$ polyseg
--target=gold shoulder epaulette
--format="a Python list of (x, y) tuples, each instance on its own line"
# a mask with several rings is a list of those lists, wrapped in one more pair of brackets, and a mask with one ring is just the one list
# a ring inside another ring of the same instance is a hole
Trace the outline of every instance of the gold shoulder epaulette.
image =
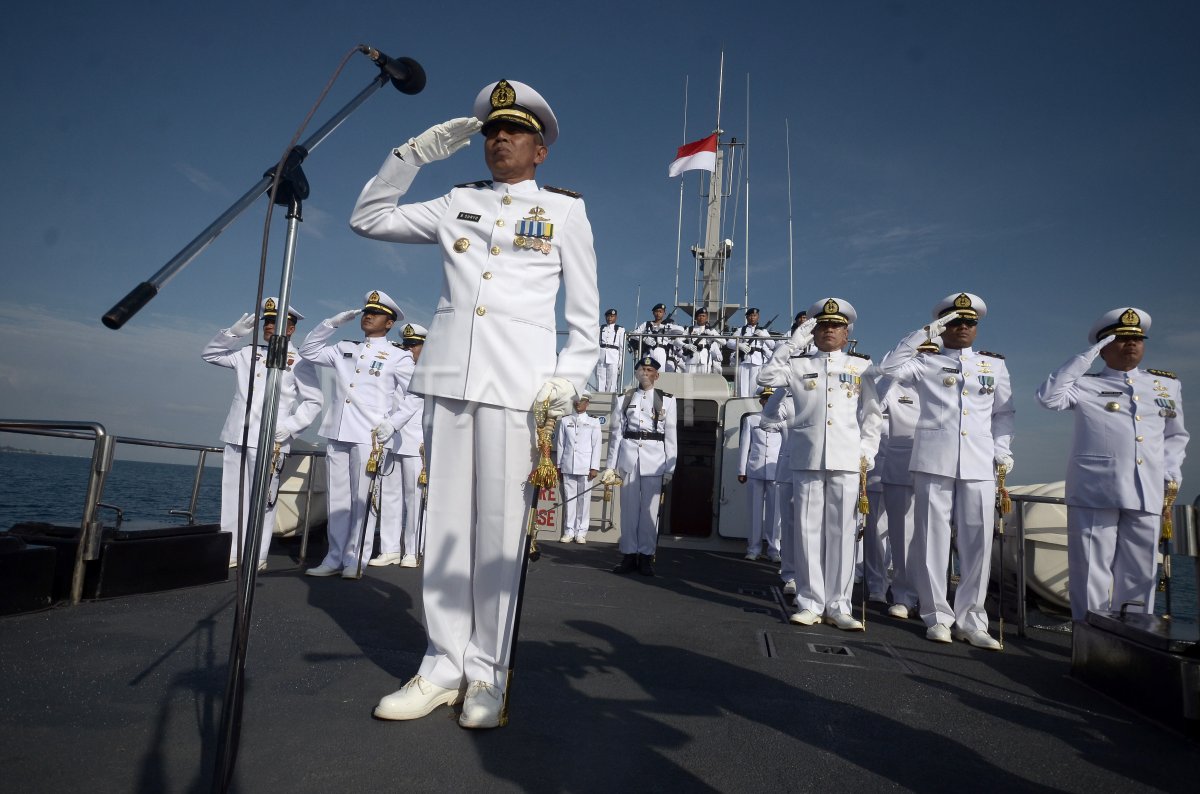
[(456, 188), (475, 188), (477, 189), (490, 187), (493, 183), (492, 180), (481, 180), (477, 181), (455, 185)]
[(1003, 360), (1006, 357), (1003, 355), (998, 353), (981, 350), (977, 352), (981, 355), (996, 358)]
[(1176, 373), (1172, 371), (1148, 368), (1146, 371), (1154, 375), (1165, 377), (1173, 379), (1179, 379)]
[(856, 351), (850, 351), (848, 355), (861, 358), (863, 359), (870, 360), (870, 355), (868, 354)]
[(581, 198), (582, 194), (568, 189), (550, 186), (542, 186), (545, 190), (577, 199)]

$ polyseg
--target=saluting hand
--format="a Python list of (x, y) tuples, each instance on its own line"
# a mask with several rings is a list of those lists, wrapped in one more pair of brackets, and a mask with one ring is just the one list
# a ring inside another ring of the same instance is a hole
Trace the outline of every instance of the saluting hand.
[(1089, 360), (1093, 360), (1099, 355), (1101, 350), (1110, 343), (1116, 340), (1116, 335), (1108, 335), (1087, 350), (1085, 354)]
[(954, 310), (933, 320), (925, 329), (928, 333), (930, 339), (940, 337), (948, 326), (953, 322), (961, 317), (961, 311)]
[(226, 333), (234, 337), (243, 337), (248, 335), (253, 331), (256, 320), (256, 313), (245, 313), (242, 317), (227, 329)]
[(470, 138), (481, 129), (482, 123), (474, 117), (463, 117), (453, 119), (434, 126), (408, 141), (406, 145), (400, 149), (403, 159), (419, 166), (444, 159), (470, 143)]
[(815, 317), (806, 320), (798, 326), (791, 336), (789, 341), (792, 346), (798, 349), (806, 347), (812, 342), (813, 336), (813, 332), (816, 326), (817, 322)]
[(360, 314), (362, 310), (356, 309), (342, 312), (327, 319), (326, 321), (331, 327), (336, 328), (352, 320)]

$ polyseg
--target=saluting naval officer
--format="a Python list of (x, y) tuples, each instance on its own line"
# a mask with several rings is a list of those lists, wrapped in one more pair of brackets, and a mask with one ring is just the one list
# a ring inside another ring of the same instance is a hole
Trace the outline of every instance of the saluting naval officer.
[(562, 480), (561, 496), (565, 504), (565, 520), (561, 537), (562, 542), (586, 543), (586, 538), (589, 527), (591, 501), (585, 492), (589, 481), (595, 479), (600, 469), (601, 431), (599, 420), (586, 412), (591, 398), (586, 391), (575, 399), (575, 412), (564, 417), (559, 421), (556, 432), (557, 463)]
[[(370, 494), (373, 478), (366, 469), (374, 447), (386, 443), (397, 425), (391, 420), (409, 409), (397, 403), (413, 370), (412, 356), (395, 349), (385, 337), (396, 321), (403, 319), (403, 313), (391, 297), (379, 290), (366, 292), (363, 309), (346, 310), (321, 322), (306, 337), (299, 350), (301, 356), (315, 364), (333, 369), (335, 376), (335, 394), (318, 434), (327, 440), (326, 454), (328, 519), (328, 551), (320, 564), (305, 571), (306, 575), (357, 578), (361, 564), (369, 560), (374, 544), (374, 527), (370, 527), (360, 550), (360, 540), (370, 507)], [(360, 315), (363, 341), (327, 342), (337, 329)]]
[(768, 356), (774, 348), (775, 342), (771, 340), (769, 331), (758, 326), (760, 314), (758, 308), (750, 307), (745, 312), (746, 323), (732, 332), (733, 338), (725, 342), (728, 349), (736, 351), (737, 365), (736, 376), (736, 396), (740, 397), (753, 396), (756, 390), (758, 375)]
[[(201, 355), (206, 362), (233, 369), (236, 377), (235, 395), (220, 436), (225, 445), (223, 457), (221, 516), (221, 531), (231, 533), (234, 537), (230, 552), (230, 567), (236, 566), (244, 535), (238, 528), (250, 526), (249, 505), (255, 467), (262, 409), (266, 396), (266, 344), (276, 333), (279, 311), (276, 297), (267, 297), (261, 307), (263, 344), (256, 348), (242, 344), (252, 331), (256, 319), (254, 314), (245, 314), (229, 328), (221, 330), (206, 346)], [(279, 447), (279, 459), (272, 471), (268, 494), (277, 494), (279, 473), (283, 459), (290, 449), (290, 441), (314, 421), (322, 408), (322, 395), (317, 375), (311, 364), (300, 359), (290, 339), (302, 314), (290, 306), (287, 311), (286, 332), (288, 339), (287, 365), (280, 378), (280, 392), (274, 441)], [(275, 524), (276, 502), (272, 499), (268, 504), (262, 527), (262, 539), (257, 563), (260, 570), (264, 569)], [(252, 361), (256, 361), (254, 403), (249, 419), (246, 447), (242, 445)], [(240, 477), (242, 454), (246, 454), (245, 477)]]
[(600, 352), (596, 370), (597, 392), (612, 392), (619, 388), (621, 371), (625, 353), (626, 335), (625, 329), (617, 323), (618, 313), (614, 307), (605, 311), (605, 324), (600, 326), (599, 336)]
[[(793, 414), (788, 439), (793, 480), (794, 522), (792, 526), (798, 610), (788, 621), (805, 626), (824, 620), (842, 630), (863, 630), (863, 624), (852, 616), (851, 600), (854, 581), (857, 501), (861, 468), (872, 468), (878, 445), (882, 418), (872, 378), (867, 375), (870, 360), (863, 354), (843, 352), (858, 313), (847, 300), (830, 297), (817, 302), (809, 310), (810, 318), (800, 325), (788, 341), (781, 341), (757, 378), (762, 386), (787, 387), (792, 395)], [(794, 357), (794, 352), (807, 349), (813, 343), (813, 352)]]
[[(947, 643), (957, 638), (983, 649), (1000, 650), (1000, 644), (988, 634), (988, 618), (985, 607), (995, 520), (996, 472), (1000, 464), (1012, 471), (1011, 445), (1014, 431), (1014, 414), (1009, 374), (1002, 355), (972, 349), (979, 321), (987, 315), (986, 302), (975, 294), (963, 292), (946, 296), (934, 306), (932, 323), (906, 336), (881, 362), (883, 372), (917, 392), (920, 407), (910, 467), (913, 474), (915, 533), (908, 571), (916, 584), (927, 639)], [(952, 523), (954, 527), (961, 574), (952, 609), (947, 599), (947, 573)], [(942, 353), (917, 355), (920, 344), (940, 338)]]
[[(1099, 318), (1088, 333), (1089, 348), (1065, 362), (1039, 389), (1036, 396), (1043, 407), (1075, 411), (1074, 437), (1067, 473), (1069, 595), (1073, 620), (1084, 621), (1088, 611), (1120, 611), (1127, 605), (1135, 612), (1153, 613), (1155, 601), (1156, 545), (1159, 538), (1165, 491), (1173, 484), (1178, 489), (1189, 435), (1184, 425), (1181, 386), (1173, 372), (1140, 368), (1152, 319), (1146, 311), (1132, 307), (1113, 309)], [(1105, 365), (1099, 372), (1087, 372), (1098, 355)]]
[(672, 337), (683, 335), (683, 328), (665, 320), (666, 306), (662, 303), (657, 303), (652, 308), (652, 319), (644, 322), (635, 327), (633, 335), (629, 340), (628, 344), (638, 361), (647, 355), (653, 356), (659, 363), (663, 371), (672, 371), (669, 365), (668, 349), (672, 344)]
[[(366, 184), (352, 214), (351, 226), (358, 234), (390, 242), (438, 244), (443, 255), (442, 290), (410, 389), (425, 396), (427, 486), (426, 551), (422, 589), (428, 645), (417, 674), (404, 687), (381, 700), (373, 713), (383, 719), (418, 719), (443, 704), (463, 703), (459, 724), (470, 729), (498, 727), (506, 682), (529, 501), (527, 480), (534, 463), (534, 406), (547, 404), (550, 415), (563, 416), (595, 367), (599, 350), (595, 322), (599, 312), (595, 251), (585, 204), (576, 192), (538, 186), (534, 174), (559, 135), (558, 121), (543, 96), (523, 82), (501, 80), (485, 87), (474, 100), (474, 118), (458, 118), (437, 125), (390, 152), (377, 175)], [(459, 186), (444, 196), (420, 203), (398, 205), (422, 167), (458, 151), (482, 131), (483, 156), (493, 180)], [(568, 333), (564, 346), (556, 353), (555, 301), (561, 286)]]
[(413, 360), (413, 367), (403, 367), (401, 390), (396, 393), (397, 410), (387, 420), (394, 430), (385, 446), (388, 454), (379, 469), (380, 483), (380, 554), (368, 563), (372, 566), (379, 567), (396, 564), (409, 568), (418, 567), (422, 551), (419, 547), (420, 497), (419, 475), (423, 466), (423, 418), (424, 398), (410, 391), (411, 374), (420, 356), (427, 334), (426, 327), (413, 323), (406, 323), (401, 332), (401, 340), (391, 344)]
[(621, 526), (619, 548), (623, 556), (621, 562), (612, 570), (622, 574), (637, 570), (643, 575), (652, 576), (658, 532), (658, 521), (663, 490), (672, 478), (677, 460), (677, 405), (673, 395), (655, 387), (661, 366), (654, 356), (643, 356), (634, 368), (638, 386), (629, 390), (615, 404), (610, 420), (609, 459), (602, 481), (607, 484), (620, 483)]

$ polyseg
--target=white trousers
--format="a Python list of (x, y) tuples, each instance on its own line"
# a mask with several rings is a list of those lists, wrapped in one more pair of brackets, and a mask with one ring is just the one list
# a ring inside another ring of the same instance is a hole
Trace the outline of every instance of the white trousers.
[[(987, 630), (988, 624), (985, 601), (990, 574), (990, 561), (995, 515), (996, 484), (991, 480), (964, 480), (914, 471), (915, 533), (910, 571), (916, 583), (922, 618), (926, 626), (956, 624), (965, 631)], [(960, 577), (952, 610), (947, 599), (947, 584), (952, 522), (956, 530)]]
[(562, 474), (561, 490), (562, 500), (566, 502), (564, 506), (565, 512), (565, 521), (563, 525), (563, 534), (578, 537), (585, 537), (589, 527), (590, 511), (591, 504), (590, 493), (580, 496), (578, 495), (588, 488), (589, 479), (586, 474), (578, 475)]
[(426, 549), (422, 591), (428, 646), (418, 674), (443, 688), (457, 688), (465, 682), (481, 681), (505, 689), (518, 586), (522, 567), (523, 537), (528, 525), (530, 493), (526, 481), (534, 463), (534, 427), (531, 413), (447, 398), (427, 398), (424, 409), (428, 476)]
[(917, 606), (917, 595), (909, 564), (912, 559), (912, 548), (914, 533), (913, 489), (909, 486), (884, 483), (883, 489), (884, 503), (887, 516), (887, 527), (892, 565), (892, 577), (891, 586), (893, 603), (903, 605), (911, 610)]
[(790, 478), (787, 482), (776, 480), (776, 504), (781, 530), (779, 547), (781, 558), (781, 566), (780, 573), (781, 581), (786, 584), (796, 578), (796, 569), (794, 531), (793, 485)]
[(597, 365), (595, 371), (595, 375), (597, 383), (596, 390), (599, 392), (614, 392), (619, 388), (618, 377), (619, 363), (615, 362), (611, 364), (607, 363), (602, 359)]
[(659, 507), (663, 485), (661, 476), (640, 475), (635, 471), (623, 475), (624, 479), (620, 489), (621, 526), (619, 548), (622, 554), (635, 554), (654, 555), (657, 544)]
[(856, 531), (855, 509), (858, 492), (858, 472), (793, 470), (793, 494), (794, 508), (793, 539), (796, 563), (797, 604), (802, 609), (808, 609), (820, 615), (850, 614), (854, 574), (854, 551)]
[(1132, 510), (1104, 509), (1068, 506), (1068, 539), (1069, 593), (1072, 617), (1076, 621), (1086, 620), (1087, 611), (1119, 611), (1124, 603), (1143, 602), (1141, 607), (1131, 606), (1129, 611), (1152, 614), (1155, 602), (1157, 562), (1156, 554), (1161, 525), (1161, 515)]
[(420, 456), (388, 453), (381, 484), (380, 553), (402, 553), (420, 556), (422, 552), (417, 546), (421, 496), (418, 481), (422, 465)]
[(758, 389), (757, 382), (757, 377), (763, 365), (751, 363), (745, 360), (741, 360), (738, 364), (736, 372), (736, 396), (741, 397), (754, 396)]
[(883, 507), (883, 495), (881, 491), (868, 491), (869, 512), (865, 520), (865, 526), (862, 542), (863, 576), (864, 586), (869, 597), (884, 598), (889, 585), (888, 570), (891, 559), (888, 537), (888, 518)]
[(775, 556), (780, 554), (779, 519), (777, 508), (777, 498), (778, 492), (774, 481), (762, 479), (748, 478), (746, 482), (750, 515), (750, 532), (747, 549), (748, 553), (761, 554), (763, 541), (767, 543), (769, 555)]
[[(256, 448), (244, 448), (240, 445), (227, 444), (224, 449), (222, 465), (221, 516), (221, 531), (233, 534), (230, 552), (230, 561), (234, 563), (245, 551), (245, 531), (251, 527), (250, 504), (252, 500), (252, 489), (257, 456)], [(270, 502), (264, 516), (258, 562), (266, 561), (276, 521), (276, 502)], [(244, 490), (241, 510), (239, 512), (239, 476), (243, 448), (246, 450), (245, 478), (241, 480)], [(278, 473), (273, 470), (267, 496), (278, 493)], [(243, 531), (239, 532), (239, 514)]]
[[(369, 493), (373, 479), (365, 472), (372, 445), (330, 440), (327, 445), (326, 462), (327, 475), (328, 537), (328, 551), (321, 565), (344, 568), (357, 568), (359, 564), (359, 545), (363, 532), (363, 523), (367, 518)], [(362, 563), (364, 567), (371, 556), (374, 546), (375, 525), (373, 520), (366, 529)]]

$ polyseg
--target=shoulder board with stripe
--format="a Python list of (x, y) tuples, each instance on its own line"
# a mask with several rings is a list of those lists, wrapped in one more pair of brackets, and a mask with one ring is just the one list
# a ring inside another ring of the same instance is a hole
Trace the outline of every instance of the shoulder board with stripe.
[(1006, 357), (1003, 355), (998, 353), (980, 350), (978, 351), (979, 355), (991, 357), (1003, 360)]
[(848, 353), (848, 355), (868, 360), (870, 360), (870, 355), (862, 352), (853, 351)]
[(1090, 373), (1085, 373), (1084, 377), (1100, 377), (1101, 373), (1100, 373), (1088, 372)]
[(491, 187), (493, 183), (492, 180), (481, 180), (477, 181), (455, 185), (456, 188), (474, 188), (478, 189)]
[(1173, 379), (1178, 379), (1176, 372), (1151, 368), (1146, 370), (1147, 372), (1152, 374)]
[(674, 398), (674, 397), (673, 393), (666, 392), (661, 390), (659, 390), (664, 398)]
[(582, 197), (582, 194), (568, 189), (549, 186), (543, 186), (543, 189), (555, 193), (578, 199)]

